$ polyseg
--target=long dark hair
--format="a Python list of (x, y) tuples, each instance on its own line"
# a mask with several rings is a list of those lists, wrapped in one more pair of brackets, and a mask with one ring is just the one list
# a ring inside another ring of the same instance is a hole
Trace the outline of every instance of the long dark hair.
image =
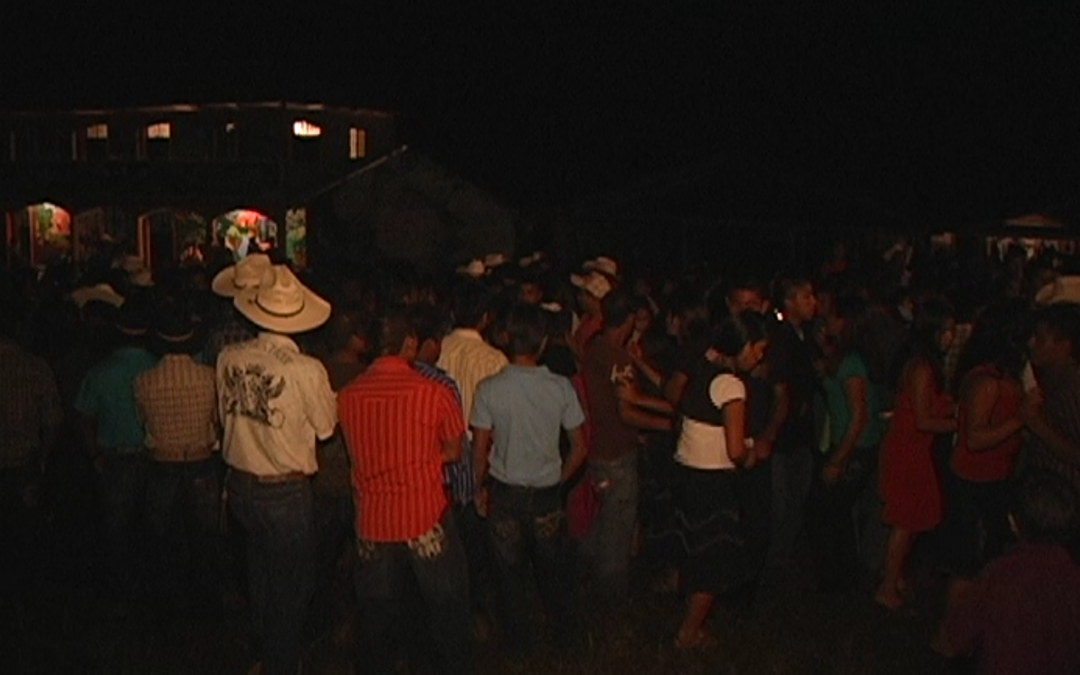
[(895, 390), (899, 391), (903, 374), (908, 363), (915, 359), (927, 362), (935, 380), (935, 388), (940, 391), (944, 386), (944, 354), (940, 347), (941, 333), (955, 316), (952, 306), (941, 297), (932, 297), (921, 302), (916, 310), (914, 322), (904, 348), (900, 350), (892, 366), (890, 379), (894, 386)]
[(872, 380), (880, 381), (884, 374), (879, 354), (880, 350), (876, 348), (870, 323), (871, 319), (869, 304), (862, 297), (852, 294), (844, 294), (836, 297), (832, 307), (832, 314), (845, 321), (844, 327), (826, 364), (826, 372), (835, 376), (843, 359), (850, 355), (856, 355), (861, 358)]
[(1008, 301), (1008, 302), (990, 307), (980, 314), (974, 325), (971, 335), (965, 345), (958, 362), (953, 384), (954, 393), (958, 394), (964, 378), (974, 368), (989, 364), (1008, 376), (1018, 377), (1024, 361), (1024, 337), (1027, 333), (1028, 315), (1021, 301)]
[(764, 316), (751, 310), (746, 310), (736, 315), (727, 317), (720, 321), (715, 330), (712, 341), (713, 348), (725, 355), (731, 357), (737, 357), (747, 345), (756, 342), (767, 339), (766, 322)]

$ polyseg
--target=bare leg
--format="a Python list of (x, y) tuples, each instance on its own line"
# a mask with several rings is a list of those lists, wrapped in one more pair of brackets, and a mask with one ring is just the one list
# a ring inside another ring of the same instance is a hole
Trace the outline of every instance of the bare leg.
[(875, 594), (875, 601), (890, 609), (898, 609), (905, 603), (900, 590), (904, 586), (903, 573), (913, 536), (911, 532), (903, 528), (894, 526), (891, 532), (887, 543), (884, 576)]
[(699, 645), (704, 637), (703, 625), (714, 603), (715, 595), (711, 593), (698, 593), (690, 594), (686, 615), (676, 637), (676, 644), (680, 647), (694, 647)]

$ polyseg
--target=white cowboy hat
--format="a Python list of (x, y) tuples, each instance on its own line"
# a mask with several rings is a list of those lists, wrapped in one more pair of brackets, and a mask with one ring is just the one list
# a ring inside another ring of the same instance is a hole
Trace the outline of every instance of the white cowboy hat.
[(528, 267), (534, 264), (539, 263), (543, 260), (544, 256), (543, 251), (536, 251), (528, 256), (519, 259), (519, 266), (524, 267)]
[(615, 278), (619, 277), (618, 270), (618, 265), (612, 258), (601, 256), (593, 260), (587, 261), (583, 264), (584, 271), (597, 271)]
[(598, 272), (592, 272), (585, 276), (572, 274), (570, 278), (572, 284), (577, 287), (584, 290), (596, 298), (602, 300), (612, 289), (611, 282), (602, 274)]
[(456, 271), (460, 274), (475, 278), (479, 278), (484, 276), (490, 272), (483, 260), (475, 259), (470, 261), (467, 265), (459, 266)]
[(1080, 302), (1080, 276), (1062, 276), (1041, 288), (1036, 294), (1034, 302), (1038, 305), (1047, 305), (1064, 302)]
[(262, 253), (254, 253), (242, 259), (234, 265), (227, 267), (216, 275), (212, 281), (211, 286), (213, 292), (220, 296), (227, 297), (235, 297), (245, 290), (257, 287), (265, 271), (271, 268), (272, 264), (269, 256)]
[(501, 253), (487, 254), (483, 259), (484, 266), (489, 269), (501, 266), (507, 263), (508, 261), (507, 257)]
[(71, 292), (70, 296), (80, 309), (93, 300), (107, 303), (115, 307), (120, 307), (125, 301), (124, 297), (118, 294), (109, 284), (103, 283), (94, 286), (82, 287)]
[(271, 331), (288, 334), (304, 332), (318, 327), (327, 321), (331, 312), (331, 305), (302, 284), (287, 265), (273, 265), (265, 271), (257, 287), (246, 289), (234, 298), (234, 306), (248, 319), (258, 326)]

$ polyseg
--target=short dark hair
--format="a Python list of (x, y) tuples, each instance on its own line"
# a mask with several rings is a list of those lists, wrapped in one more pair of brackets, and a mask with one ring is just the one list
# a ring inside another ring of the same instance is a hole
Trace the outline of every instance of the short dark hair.
[(416, 304), (409, 309), (409, 317), (419, 343), (422, 344), (428, 340), (439, 340), (449, 332), (451, 325), (449, 314), (442, 308), (426, 304)]
[(1073, 486), (1063, 478), (1047, 471), (1033, 471), (1025, 476), (1018, 490), (1014, 515), (1019, 521), (1020, 533), (1023, 539), (1037, 543), (1058, 544), (1067, 544), (1076, 533), (1078, 522), (1078, 496)]
[(1071, 347), (1070, 352), (1074, 359), (1080, 357), (1080, 304), (1072, 302), (1063, 302), (1050, 305), (1039, 310), (1036, 315), (1034, 321), (1035, 325), (1041, 324), (1046, 326), (1050, 332), (1060, 339), (1069, 340)]
[(394, 307), (385, 311), (383, 316), (376, 321), (374, 327), (369, 336), (375, 343), (373, 353), (380, 355), (399, 355), (406, 341), (411, 336), (415, 336), (415, 331), (405, 309), (401, 307)]
[(547, 337), (547, 319), (545, 310), (537, 306), (522, 304), (518, 304), (511, 308), (505, 317), (504, 326), (509, 339), (508, 349), (512, 356), (533, 356), (539, 354)]
[(453, 307), (454, 325), (458, 327), (473, 328), (479, 326), (490, 309), (494, 294), (489, 287), (479, 282), (470, 281), (461, 284), (455, 289)]
[(601, 301), (602, 314), (605, 328), (616, 328), (626, 323), (634, 314), (634, 306), (632, 297), (624, 291), (617, 289), (608, 293)]
[(773, 285), (773, 303), (776, 307), (783, 308), (786, 301), (794, 297), (799, 290), (806, 287), (812, 287), (812, 283), (808, 278), (796, 276), (785, 276), (776, 279)]

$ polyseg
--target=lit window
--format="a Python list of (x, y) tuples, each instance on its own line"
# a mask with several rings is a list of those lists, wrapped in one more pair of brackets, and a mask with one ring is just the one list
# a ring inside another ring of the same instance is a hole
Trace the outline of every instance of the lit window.
[(92, 140), (108, 140), (108, 125), (104, 123), (99, 123), (97, 124), (89, 125), (86, 129), (86, 138)]
[(293, 122), (293, 132), (295, 137), (310, 138), (321, 136), (322, 128), (309, 121), (300, 119)]
[(148, 139), (161, 140), (166, 140), (171, 138), (171, 124), (167, 122), (160, 122), (148, 126), (146, 130), (147, 136)]
[(350, 150), (349, 155), (350, 159), (362, 158), (366, 156), (366, 130), (362, 128), (352, 127), (350, 130), (349, 143), (350, 141)]

